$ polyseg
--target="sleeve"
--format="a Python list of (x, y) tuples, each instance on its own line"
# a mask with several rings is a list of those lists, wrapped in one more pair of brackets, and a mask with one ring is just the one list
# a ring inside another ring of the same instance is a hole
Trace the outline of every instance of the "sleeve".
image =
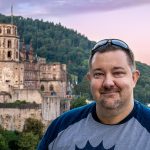
[(38, 146), (37, 150), (48, 150), (48, 147), (51, 142), (56, 138), (60, 130), (59, 127), (60, 121), (58, 117), (57, 119), (52, 122), (49, 126), (47, 130), (39, 143)]

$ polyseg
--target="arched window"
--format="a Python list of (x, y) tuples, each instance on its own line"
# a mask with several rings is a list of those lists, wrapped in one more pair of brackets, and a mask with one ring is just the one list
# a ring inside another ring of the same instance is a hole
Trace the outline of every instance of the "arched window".
[(51, 84), (49, 88), (50, 91), (54, 91), (54, 86)]
[(10, 34), (11, 32), (10, 28), (7, 29), (7, 34)]
[(53, 96), (57, 95), (57, 94), (54, 89), (54, 85), (53, 87), (52, 83), (49, 87), (50, 92), (51, 96)]
[(11, 40), (8, 40), (8, 44), (7, 47), (10, 48), (12, 47), (11, 42)]
[(44, 91), (45, 90), (44, 85), (41, 85), (41, 91)]

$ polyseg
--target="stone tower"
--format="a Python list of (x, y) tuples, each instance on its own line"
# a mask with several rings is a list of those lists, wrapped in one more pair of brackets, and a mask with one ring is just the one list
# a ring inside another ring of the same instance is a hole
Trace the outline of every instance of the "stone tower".
[(19, 60), (19, 39), (17, 33), (17, 27), (15, 25), (9, 24), (0, 24), (0, 61), (14, 61), (18, 62)]
[(23, 64), (20, 64), (19, 61), (19, 38), (17, 32), (17, 28), (15, 25), (9, 24), (0, 24), (0, 91), (11, 92), (12, 87), (14, 87), (19, 88), (23, 86), (23, 72), (24, 68)]

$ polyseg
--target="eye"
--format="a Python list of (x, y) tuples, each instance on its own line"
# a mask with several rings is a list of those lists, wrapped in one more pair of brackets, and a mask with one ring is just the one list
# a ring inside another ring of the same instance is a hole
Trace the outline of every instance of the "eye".
[(113, 72), (113, 74), (114, 76), (120, 78), (118, 77), (123, 77), (126, 73), (123, 71), (117, 71)]
[(93, 76), (95, 77), (93, 78), (99, 79), (97, 78), (102, 78), (104, 75), (104, 73), (100, 72), (95, 72)]

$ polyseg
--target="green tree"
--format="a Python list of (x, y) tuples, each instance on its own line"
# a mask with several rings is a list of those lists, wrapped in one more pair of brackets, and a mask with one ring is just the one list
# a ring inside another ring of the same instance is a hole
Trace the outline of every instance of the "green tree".
[(34, 135), (32, 132), (28, 132), (28, 133), (23, 132), (20, 136), (20, 137), (18, 141), (19, 150), (35, 150), (37, 146), (39, 140), (38, 135)]
[(7, 143), (5, 144), (8, 145), (9, 149), (13, 150), (17, 150), (18, 148), (17, 144), (19, 136), (20, 133), (16, 131), (12, 131), (5, 130), (1, 131), (1, 133), (5, 139)]
[(8, 150), (9, 149), (8, 146), (8, 142), (7, 144), (6, 140), (2, 134), (0, 134), (0, 149), (3, 150)]
[(86, 97), (87, 99), (91, 99), (92, 98), (90, 90), (90, 85), (88, 80), (86, 76), (85, 75), (82, 81), (83, 82), (78, 83), (80, 84), (74, 85), (74, 91), (73, 91), (75, 95), (78, 95)]
[(86, 98), (84, 97), (80, 97), (73, 99), (71, 102), (71, 109), (75, 108), (86, 105), (87, 103), (86, 102)]
[(35, 135), (38, 135), (40, 139), (40, 137), (41, 137), (43, 133), (44, 125), (41, 121), (33, 118), (29, 118), (25, 120), (25, 122), (23, 132), (31, 132)]

